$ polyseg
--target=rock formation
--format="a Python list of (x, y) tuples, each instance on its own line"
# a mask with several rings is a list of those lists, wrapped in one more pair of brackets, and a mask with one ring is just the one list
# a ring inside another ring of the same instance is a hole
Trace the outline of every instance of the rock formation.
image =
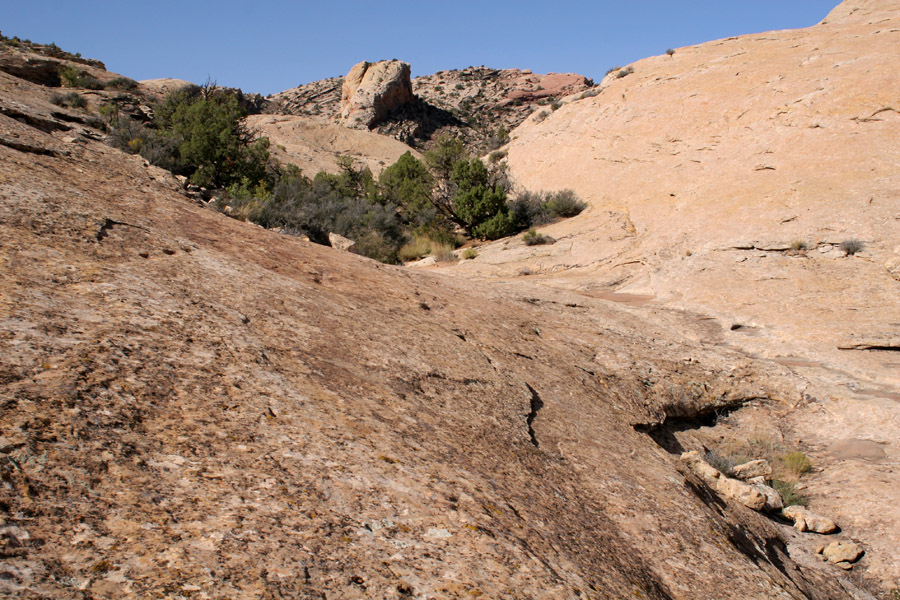
[(395, 60), (372, 63), (364, 61), (353, 66), (342, 83), (339, 122), (348, 127), (359, 129), (371, 129), (386, 117), (389, 113), (405, 104), (412, 102), (414, 98), (410, 78), (410, 64)]
[[(412, 88), (416, 100), (394, 116), (390, 124), (376, 125), (373, 130), (421, 148), (437, 136), (445, 133), (461, 138), (471, 151), (482, 152), (495, 148), (507, 139), (496, 136), (500, 128), (510, 131), (521, 123), (536, 109), (552, 110), (556, 103), (569, 96), (580, 94), (592, 89), (593, 82), (581, 75), (569, 73), (540, 74), (518, 69), (496, 69), (472, 66), (467, 68), (440, 71), (434, 74), (417, 77), (412, 80)], [(333, 78), (302, 85), (270, 96), (267, 112), (306, 117), (312, 120), (329, 122), (340, 116), (343, 78)], [(482, 123), (490, 123), (490, 127), (484, 127)]]

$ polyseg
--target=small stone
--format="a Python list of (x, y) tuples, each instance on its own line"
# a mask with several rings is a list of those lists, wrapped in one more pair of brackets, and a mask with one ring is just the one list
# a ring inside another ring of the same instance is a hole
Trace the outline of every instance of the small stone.
[(766, 495), (743, 482), (738, 480), (722, 476), (718, 480), (716, 486), (717, 491), (725, 497), (733, 499), (750, 508), (759, 511), (765, 508), (767, 501)]
[(851, 563), (844, 561), (840, 561), (842, 562), (835, 563), (835, 565), (845, 570), (852, 570), (853, 566)]
[(823, 551), (824, 556), (831, 562), (837, 564), (842, 562), (851, 563), (856, 562), (864, 553), (862, 546), (853, 542), (832, 542), (825, 547)]
[(782, 515), (794, 522), (794, 528), (801, 532), (808, 531), (821, 534), (827, 534), (834, 533), (838, 529), (836, 524), (830, 519), (815, 514), (803, 507), (799, 506), (788, 506), (782, 510)]
[(733, 467), (730, 474), (737, 479), (745, 480), (757, 477), (768, 477), (772, 475), (772, 468), (767, 461), (761, 459), (755, 460)]
[(826, 545), (824, 544), (820, 544), (815, 547), (815, 553), (820, 555), (823, 554)]
[(783, 509), (783, 500), (781, 494), (776, 490), (768, 485), (760, 484), (751, 484), (751, 488), (756, 490), (763, 494), (766, 498), (764, 509), (771, 512), (776, 512)]
[(747, 480), (746, 480), (748, 484), (755, 485), (766, 485), (766, 478), (762, 476), (757, 476), (759, 477), (754, 477)]
[(709, 485), (715, 485), (716, 481), (722, 474), (704, 459), (703, 459), (698, 451), (690, 451), (682, 454), (681, 459), (694, 472)]

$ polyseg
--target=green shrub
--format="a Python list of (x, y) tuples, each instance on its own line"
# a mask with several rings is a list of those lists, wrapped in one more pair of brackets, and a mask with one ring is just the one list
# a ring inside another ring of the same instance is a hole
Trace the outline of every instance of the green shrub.
[(788, 470), (798, 476), (810, 472), (812, 469), (812, 464), (808, 457), (803, 452), (795, 451), (786, 454), (781, 457), (781, 461)]
[(798, 491), (795, 483), (779, 479), (773, 479), (771, 487), (778, 491), (782, 498), (785, 507), (795, 505), (806, 506), (808, 499)]
[(493, 240), (508, 236), (514, 234), (518, 229), (517, 225), (514, 218), (506, 209), (487, 220), (474, 227), (472, 231), (474, 236), (482, 239)]
[(136, 81), (126, 77), (117, 77), (105, 83), (105, 88), (125, 91), (136, 89), (138, 85)]
[(704, 457), (708, 463), (722, 473), (729, 474), (736, 464), (733, 458), (730, 456), (725, 455), (714, 449), (710, 449), (705, 452)]
[(433, 178), (424, 164), (412, 156), (411, 152), (406, 152), (392, 165), (386, 168), (379, 177), (379, 184), (382, 200), (400, 207), (408, 221), (421, 224), (421, 218), (426, 210), (432, 206), (432, 190), (434, 183)]
[(666, 54), (669, 56), (673, 56), (675, 54), (675, 50), (671, 48), (670, 48), (666, 50)]
[(416, 236), (413, 240), (405, 244), (398, 251), (398, 256), (400, 260), (406, 262), (420, 259), (430, 254), (432, 250), (432, 243), (427, 237), (421, 236)]
[(549, 115), (549, 112), (545, 110), (541, 110), (535, 117), (534, 120), (536, 123), (540, 123), (544, 121)]
[(473, 248), (466, 248), (462, 253), (462, 258), (465, 260), (470, 260), (474, 259), (478, 256), (478, 252)]
[(801, 240), (793, 240), (790, 245), (790, 250), (797, 252), (804, 251), (808, 249), (808, 245), (805, 241)]
[(70, 65), (59, 65), (58, 72), (61, 83), (64, 87), (78, 87), (79, 73), (77, 69)]
[(588, 206), (579, 199), (573, 190), (569, 189), (565, 189), (557, 192), (551, 193), (545, 204), (547, 212), (554, 218), (569, 218), (579, 214)]
[(266, 177), (266, 166), (269, 158), (267, 138), (254, 139), (254, 135), (245, 126), (246, 111), (242, 109), (234, 95), (209, 86), (199, 95), (191, 95), (191, 91), (182, 91), (168, 97), (156, 111), (156, 124), (162, 136), (175, 142), (177, 154), (173, 157), (177, 172), (189, 176), (191, 182), (202, 187), (224, 188), (241, 180), (260, 181)]
[(851, 238), (841, 242), (839, 247), (848, 256), (853, 255), (863, 250), (865, 246), (863, 242), (855, 238)]
[(454, 253), (454, 249), (452, 245), (444, 244), (436, 244), (433, 248), (432, 254), (437, 262), (449, 262), (456, 261), (457, 257)]
[(98, 79), (89, 75), (80, 76), (77, 80), (77, 86), (85, 89), (96, 90), (101, 90), (105, 87), (103, 83)]
[(536, 230), (532, 228), (527, 231), (523, 234), (522, 239), (526, 246), (542, 245), (547, 244), (551, 244), (555, 242), (553, 238), (537, 232)]

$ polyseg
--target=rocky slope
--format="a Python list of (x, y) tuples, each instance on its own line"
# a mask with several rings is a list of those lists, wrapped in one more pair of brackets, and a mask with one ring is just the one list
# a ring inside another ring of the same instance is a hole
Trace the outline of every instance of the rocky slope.
[[(536, 110), (544, 106), (549, 112), (564, 97), (585, 92), (593, 86), (592, 81), (578, 74), (535, 74), (528, 70), (510, 69), (495, 69), (473, 66), (465, 69), (441, 71), (432, 75), (416, 77), (411, 80), (412, 90), (418, 101), (397, 109), (384, 121), (373, 126), (376, 132), (395, 138), (420, 149), (439, 134), (446, 133), (460, 137), (474, 151), (485, 151), (500, 145), (496, 137), (500, 126), (510, 132)], [(340, 116), (343, 78), (333, 78), (300, 86), (268, 97), (271, 103), (266, 111), (314, 118), (329, 121), (336, 120)]]
[[(900, 4), (894, 0), (844, 1), (820, 24), (806, 29), (741, 36), (678, 49), (673, 54), (647, 58), (605, 78), (597, 95), (569, 102), (542, 121), (534, 116), (514, 131), (507, 150), (509, 171), (519, 185), (531, 189), (572, 188), (591, 205), (580, 217), (545, 228), (557, 244), (529, 248), (515, 240), (479, 247), (479, 257), (447, 269), (465, 277), (517, 279), (585, 292), (632, 294), (654, 305), (701, 312), (732, 328), (721, 341), (751, 353), (775, 359), (808, 379), (808, 399), (783, 420), (790, 436), (802, 441), (819, 468), (809, 487), (812, 504), (853, 524), (845, 529), (884, 551), (870, 563), (887, 590), (900, 582), (900, 512), (896, 508), (900, 454), (900, 363), (897, 358), (900, 347), (900, 176), (900, 115), (896, 82), (900, 77)], [(841, 244), (859, 240), (865, 250), (849, 256)]]
[[(390, 267), (229, 219), (182, 195), (180, 184), (167, 173), (100, 143), (78, 112), (49, 104), (51, 89), (0, 72), (0, 472), (0, 591), (12, 597), (383, 598), (864, 598), (860, 574), (815, 561), (785, 524), (719, 494), (678, 460), (659, 433), (711, 412), (738, 407), (786, 411), (803, 397), (796, 380), (777, 365), (689, 337), (691, 315), (660, 309), (633, 310), (586, 294), (518, 284), (480, 284)], [(681, 436), (682, 449), (699, 449), (698, 443)]]

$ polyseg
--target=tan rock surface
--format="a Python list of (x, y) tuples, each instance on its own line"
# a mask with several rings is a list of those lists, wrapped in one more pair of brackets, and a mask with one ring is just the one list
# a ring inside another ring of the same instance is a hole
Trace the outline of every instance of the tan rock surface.
[[(77, 129), (49, 132), (0, 114), (0, 158), (0, 452), (3, 562), (0, 589), (7, 596), (69, 598), (217, 597), (440, 598), (461, 597), (848, 598), (853, 585), (824, 570), (794, 568), (776, 525), (741, 506), (724, 506), (678, 472), (679, 463), (646, 433), (676, 415), (685, 419), (757, 398), (781, 407), (799, 393), (776, 365), (682, 338), (678, 316), (664, 310), (636, 318), (628, 308), (565, 291), (453, 280), (386, 266), (229, 219), (182, 195), (175, 177), (95, 141)], [(0, 73), (0, 99), (53, 123), (45, 89)]]
[[(808, 480), (812, 508), (835, 517), (870, 549), (870, 570), (887, 583), (900, 580), (900, 563), (888, 557), (900, 546), (900, 509), (889, 501), (900, 487), (900, 434), (900, 362), (895, 351), (880, 345), (897, 336), (900, 325), (900, 281), (892, 275), (900, 241), (900, 104), (896, 82), (900, 80), (900, 4), (895, 0), (842, 3), (823, 23), (806, 29), (754, 34), (714, 41), (634, 63), (631, 75), (604, 79), (599, 95), (569, 102), (540, 122), (533, 117), (514, 131), (508, 149), (509, 171), (520, 186), (534, 190), (574, 189), (591, 207), (580, 216), (541, 229), (559, 241), (550, 247), (526, 247), (516, 238), (478, 247), (479, 258), (440, 269), (468, 278), (518, 280), (564, 288), (626, 304), (636, 313), (666, 306), (695, 316), (695, 338), (775, 359), (807, 382), (804, 397), (792, 411), (774, 414), (788, 438), (807, 447), (817, 469)], [(835, 440), (859, 438), (883, 445), (884, 463), (838, 461), (826, 451)], [(839, 243), (856, 238), (866, 244), (863, 253), (845, 257)]]
[(391, 165), (405, 152), (410, 151), (418, 158), (422, 158), (420, 154), (397, 140), (366, 131), (352, 129), (331, 123), (326, 123), (309, 117), (263, 114), (248, 116), (247, 121), (248, 126), (270, 140), (270, 151), (279, 161), (296, 164), (306, 176), (311, 177), (320, 171), (335, 173), (340, 172), (339, 156), (349, 156), (354, 159), (357, 167), (362, 166), (368, 167), (376, 176), (385, 168)]

